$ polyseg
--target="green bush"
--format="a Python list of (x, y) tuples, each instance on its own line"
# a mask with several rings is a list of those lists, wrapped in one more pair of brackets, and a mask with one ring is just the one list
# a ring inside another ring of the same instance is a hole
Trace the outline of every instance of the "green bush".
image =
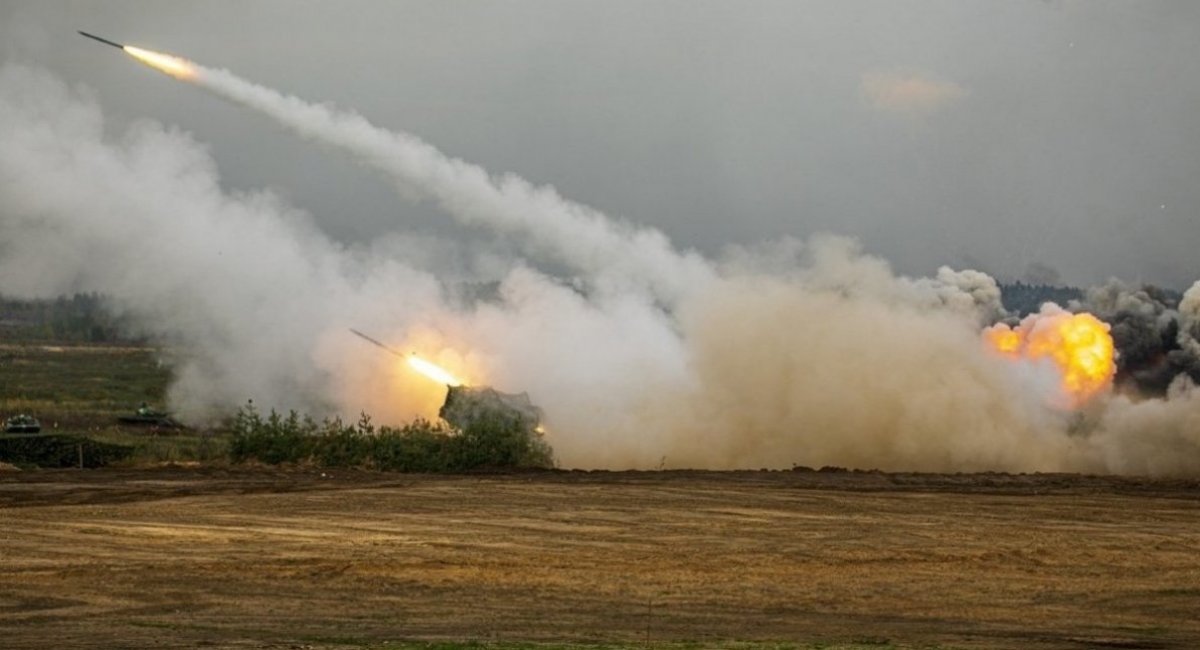
[(448, 472), (478, 469), (503, 469), (553, 466), (552, 449), (527, 422), (503, 412), (487, 413), (474, 419), (462, 431), (421, 419), (399, 428), (374, 426), (365, 414), (353, 425), (344, 423), (338, 418), (317, 421), (292, 411), (285, 417), (273, 411), (264, 419), (252, 406), (246, 406), (235, 417), (229, 451), (232, 462), (257, 461), (270, 464), (309, 463), (324, 467), (367, 467), (390, 471), (413, 472)]
[(551, 448), (533, 429), (527, 421), (509, 412), (496, 411), (485, 413), (469, 421), (460, 435), (453, 438), (454, 455), (459, 465), (466, 468), (485, 467), (547, 467), (553, 464)]
[(383, 428), (372, 440), (372, 463), (376, 468), (393, 471), (430, 472), (445, 472), (463, 468), (459, 466), (454, 457), (451, 441), (454, 434), (450, 430), (423, 420), (419, 420), (400, 429)]
[(300, 419), (294, 411), (285, 419), (274, 411), (264, 420), (251, 405), (240, 410), (235, 419), (230, 446), (230, 456), (233, 461), (238, 462), (254, 459), (270, 464), (296, 462), (310, 455), (310, 441), (316, 433), (317, 425), (309, 418)]

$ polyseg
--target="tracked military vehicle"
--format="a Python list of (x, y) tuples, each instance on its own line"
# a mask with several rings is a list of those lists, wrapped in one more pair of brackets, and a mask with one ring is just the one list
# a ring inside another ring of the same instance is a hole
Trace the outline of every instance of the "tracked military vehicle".
[[(461, 383), (439, 368), (422, 360), (419, 366), (425, 374), (436, 380), (440, 377), (447, 385), (448, 393), (438, 415), (453, 427), (461, 431), (468, 429), (474, 423), (486, 420), (502, 420), (538, 434), (542, 433), (541, 421), (543, 417), (543, 411), (534, 405), (526, 393), (513, 394), (503, 393), (487, 386), (469, 386)], [(351, 333), (397, 357), (408, 360), (411, 364), (416, 355), (407, 355), (357, 330), (350, 328)], [(431, 375), (428, 369), (431, 365), (435, 372)]]
[(473, 423), (485, 418), (495, 419), (500, 418), (519, 424), (521, 428), (533, 431), (540, 431), (543, 414), (541, 409), (534, 405), (527, 393), (507, 394), (485, 386), (449, 386), (447, 395), (438, 415), (456, 429), (463, 430), (470, 428)]
[(182, 428), (181, 424), (172, 418), (168, 412), (154, 410), (143, 402), (133, 414), (118, 416), (118, 422), (124, 425), (175, 429)]
[(19, 414), (8, 418), (5, 422), (5, 433), (39, 433), (41, 429), (41, 425), (39, 421), (31, 415), (25, 414)]

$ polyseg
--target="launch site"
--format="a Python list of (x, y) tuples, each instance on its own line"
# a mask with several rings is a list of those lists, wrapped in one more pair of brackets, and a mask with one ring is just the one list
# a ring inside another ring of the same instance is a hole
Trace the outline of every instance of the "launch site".
[(754, 2), (322, 2), (86, 3), (14, 1), (0, 7), (0, 647), (11, 648), (359, 648), (429, 650), (1200, 648), (1200, 148), (1200, 5), (1170, 0), (943, 0)]

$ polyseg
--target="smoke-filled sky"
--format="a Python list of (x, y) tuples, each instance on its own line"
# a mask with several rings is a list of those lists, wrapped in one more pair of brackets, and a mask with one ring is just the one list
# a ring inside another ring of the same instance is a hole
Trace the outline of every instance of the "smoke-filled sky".
[(315, 226), (335, 240), (359, 244), (401, 229), (451, 258), (460, 247), (499, 248), (490, 230), (457, 225), (433, 204), (398, 201), (390, 183), (191, 86), (174, 83), (74, 34), (79, 28), (125, 43), (170, 51), (304, 98), (351, 107), (381, 127), (418, 134), (448, 154), (555, 187), (563, 196), (662, 231), (678, 245), (714, 255), (727, 246), (825, 232), (851, 236), (906, 274), (929, 275), (941, 264), (978, 268), (1003, 278), (1048, 279), (1047, 266), (1068, 284), (1091, 285), (1113, 276), (1185, 290), (1200, 274), (1195, 248), (1200, 241), (1200, 74), (1200, 3), (1188, 1), (801, 1), (745, 3), (512, 1), (508, 2), (50, 2), (10, 0), (0, 5), (0, 56), (91, 88), (113, 132), (143, 118), (180, 126), (208, 145), (226, 191), (270, 189), (310, 214)]

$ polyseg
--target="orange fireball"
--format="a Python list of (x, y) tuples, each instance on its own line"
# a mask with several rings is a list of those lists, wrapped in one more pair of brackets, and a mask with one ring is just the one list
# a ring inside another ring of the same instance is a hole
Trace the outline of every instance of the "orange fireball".
[(984, 330), (983, 338), (989, 348), (1009, 358), (1034, 362), (1049, 361), (1060, 375), (1061, 400), (1055, 400), (1069, 408), (1078, 408), (1096, 395), (1109, 389), (1116, 371), (1116, 356), (1110, 326), (1089, 313), (1072, 314), (1051, 303), (1047, 303), (1039, 313), (1028, 316), (1014, 329), (1002, 323)]
[(1021, 335), (1015, 330), (1004, 324), (998, 324), (985, 330), (983, 334), (985, 340), (994, 350), (1012, 358), (1019, 358), (1022, 341)]

